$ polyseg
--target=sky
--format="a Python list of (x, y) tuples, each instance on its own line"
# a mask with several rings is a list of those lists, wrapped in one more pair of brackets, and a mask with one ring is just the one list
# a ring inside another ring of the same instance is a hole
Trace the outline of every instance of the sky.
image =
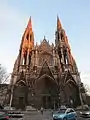
[(81, 77), (82, 82), (83, 82), (89, 86), (90, 86), (90, 37), (90, 0), (22, 0), (0, 0), (0, 59), (0, 63), (6, 68), (8, 73), (11, 73), (14, 65), (15, 59), (16, 59), (19, 52), (20, 43), (21, 43), (22, 36), (26, 27), (30, 16), (32, 17), (32, 22), (35, 40), (36, 43), (36, 40), (39, 44), (42, 39), (43, 41), (43, 36), (46, 36), (46, 39), (50, 41), (50, 42), (54, 42), (56, 26), (56, 22), (57, 16), (58, 15), (62, 24), (62, 25), (65, 30), (68, 37), (71, 48), (72, 53), (76, 61)]

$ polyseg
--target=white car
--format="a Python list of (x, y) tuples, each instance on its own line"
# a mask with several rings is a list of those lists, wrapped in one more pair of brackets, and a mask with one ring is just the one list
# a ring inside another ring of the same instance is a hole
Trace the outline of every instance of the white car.
[(6, 106), (5, 105), (4, 110), (15, 110), (15, 108), (14, 107)]
[(27, 106), (26, 109), (26, 111), (36, 111), (36, 108), (35, 108), (31, 106)]

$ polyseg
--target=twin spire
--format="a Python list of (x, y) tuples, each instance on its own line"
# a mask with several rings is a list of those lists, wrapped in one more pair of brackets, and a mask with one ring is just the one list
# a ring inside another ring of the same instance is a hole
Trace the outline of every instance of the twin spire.
[[(25, 31), (23, 36), (22, 43), (21, 42), (22, 48), (21, 46), (23, 57), (25, 57), (26, 60), (26, 57), (25, 56), (29, 55), (29, 57), (32, 53), (32, 51), (34, 47), (34, 32), (33, 34), (32, 24), (31, 17), (30, 17)], [(58, 15), (57, 18), (57, 30), (61, 37), (61, 33), (62, 31), (62, 36), (64, 36), (65, 42), (69, 47), (68, 43), (68, 39), (66, 37), (65, 31), (63, 29), (60, 21)], [(59, 33), (59, 31), (60, 31), (60, 32)], [(45, 40), (45, 37), (44, 38)]]
[[(57, 30), (58, 30), (62, 29), (62, 25), (58, 16), (57, 14)], [(31, 16), (30, 16), (27, 27), (27, 29), (32, 30), (32, 25)]]
[[(27, 48), (29, 52), (31, 51), (34, 46), (34, 34), (32, 28), (32, 23), (31, 16), (30, 16), (26, 29), (24, 33), (23, 41), (22, 44), (23, 50), (23, 54), (27, 54), (26, 53)], [(58, 16), (57, 17), (57, 30), (61, 30), (62, 28), (62, 26)]]

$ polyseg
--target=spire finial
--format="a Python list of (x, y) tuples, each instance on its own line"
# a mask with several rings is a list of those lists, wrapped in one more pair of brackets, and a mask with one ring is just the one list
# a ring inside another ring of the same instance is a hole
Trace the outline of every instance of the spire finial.
[(44, 41), (46, 39), (44, 35)]
[(31, 16), (30, 17), (28, 23), (27, 28), (32, 29), (32, 27)]
[(58, 30), (62, 29), (62, 26), (58, 16), (57, 14), (57, 28)]

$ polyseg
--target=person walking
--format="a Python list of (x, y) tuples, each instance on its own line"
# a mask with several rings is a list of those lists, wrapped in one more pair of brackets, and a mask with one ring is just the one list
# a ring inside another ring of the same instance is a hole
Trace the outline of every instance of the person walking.
[(43, 110), (44, 110), (42, 106), (40, 110), (41, 112), (41, 114), (43, 114)]

